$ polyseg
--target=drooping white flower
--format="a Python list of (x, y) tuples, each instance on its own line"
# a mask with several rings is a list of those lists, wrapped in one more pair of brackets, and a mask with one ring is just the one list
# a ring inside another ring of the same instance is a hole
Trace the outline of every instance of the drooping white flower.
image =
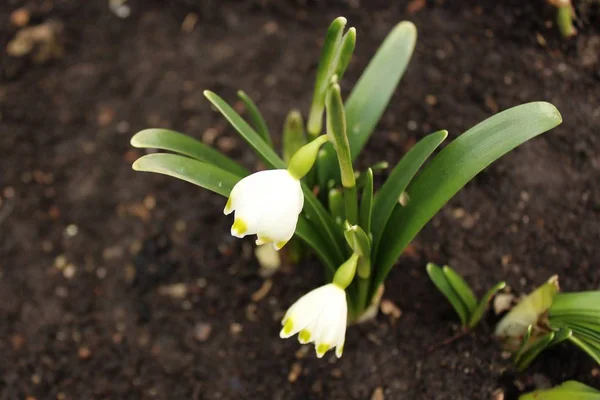
[(232, 235), (241, 238), (247, 235), (257, 234), (256, 244), (262, 244), (272, 242), (274, 248), (279, 251), (291, 238), (295, 231), (299, 215), (303, 207), (304, 199), (300, 182), (284, 169), (276, 169), (257, 172), (239, 181), (232, 190), (224, 211), (225, 216), (235, 211), (235, 219), (230, 231)]
[(341, 357), (343, 351), (347, 321), (347, 306), (345, 290), (333, 282), (313, 290), (300, 298), (287, 311), (282, 321), (283, 328), (280, 333), (280, 338), (288, 338), (298, 333), (299, 342), (303, 344), (314, 342), (317, 355), (320, 359), (329, 350), (335, 347), (336, 357)]

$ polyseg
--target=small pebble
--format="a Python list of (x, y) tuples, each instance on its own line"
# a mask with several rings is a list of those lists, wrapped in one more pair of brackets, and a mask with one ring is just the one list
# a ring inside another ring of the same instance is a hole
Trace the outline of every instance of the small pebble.
[(241, 333), (243, 329), (242, 325), (234, 322), (230, 326), (230, 333), (234, 335), (237, 335)]
[(91, 350), (87, 347), (83, 346), (78, 349), (78, 355), (80, 359), (85, 360), (89, 359), (91, 356)]
[(377, 387), (374, 391), (371, 397), (371, 400), (384, 400), (384, 392), (382, 387)]
[(25, 26), (29, 23), (30, 19), (30, 15), (29, 11), (25, 8), (20, 8), (12, 12), (10, 17), (11, 23), (17, 27), (21, 28)]
[(194, 338), (200, 342), (204, 342), (209, 339), (210, 336), (212, 331), (212, 327), (209, 323), (197, 323), (194, 328)]
[(69, 263), (70, 264), (67, 264), (63, 270), (63, 275), (65, 278), (66, 279), (71, 279), (75, 276), (76, 272), (76, 268), (73, 264)]
[(65, 235), (70, 238), (71, 238), (77, 235), (78, 233), (78, 228), (75, 224), (71, 224), (67, 226), (65, 230)]
[(302, 368), (300, 363), (297, 362), (292, 364), (291, 368), (288, 374), (288, 380), (291, 384), (292, 383), (296, 382), (302, 371)]

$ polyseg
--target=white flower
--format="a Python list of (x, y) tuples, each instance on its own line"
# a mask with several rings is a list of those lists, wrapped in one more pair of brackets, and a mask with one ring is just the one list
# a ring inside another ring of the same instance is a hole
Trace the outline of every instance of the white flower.
[(280, 338), (288, 338), (299, 332), (298, 340), (302, 344), (314, 342), (317, 355), (320, 359), (329, 349), (336, 348), (336, 357), (341, 357), (345, 340), (345, 334), (347, 322), (347, 306), (345, 290), (335, 284), (331, 283), (313, 290), (296, 301), (287, 311), (282, 321), (283, 328), (280, 333)]
[(300, 182), (284, 169), (276, 169), (257, 172), (239, 181), (232, 190), (224, 211), (225, 216), (235, 211), (235, 219), (231, 229), (231, 235), (241, 238), (247, 235), (257, 234), (256, 244), (262, 244), (272, 242), (275, 249), (279, 250), (289, 241), (294, 234), (298, 220), (298, 216), (303, 207), (304, 199)]

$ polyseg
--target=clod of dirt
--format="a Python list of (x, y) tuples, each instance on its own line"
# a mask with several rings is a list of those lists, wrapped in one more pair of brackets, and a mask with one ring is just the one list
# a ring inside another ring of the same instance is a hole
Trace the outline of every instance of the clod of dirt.
[(6, 48), (7, 54), (14, 57), (23, 57), (29, 55), (34, 63), (42, 64), (54, 59), (58, 59), (62, 58), (64, 51), (62, 44), (60, 42), (60, 37), (63, 31), (63, 25), (59, 22), (51, 21), (35, 26), (22, 28), (8, 44)]

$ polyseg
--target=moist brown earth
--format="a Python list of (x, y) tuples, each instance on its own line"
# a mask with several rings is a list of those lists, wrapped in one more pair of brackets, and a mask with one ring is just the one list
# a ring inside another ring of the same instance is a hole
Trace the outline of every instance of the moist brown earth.
[[(557, 273), (564, 291), (599, 289), (600, 276), (600, 47), (598, 3), (594, 1), (576, 1), (579, 35), (563, 40), (552, 23), (554, 11), (542, 1), (424, 1), (411, 1), (190, 1), (129, 1), (131, 15), (123, 20), (110, 11), (106, 0), (4, 0), (0, 9), (0, 399), (380, 399), (463, 399), (515, 399), (522, 391), (575, 379), (600, 387), (599, 367), (579, 350), (564, 344), (546, 352), (526, 371), (518, 374), (491, 335), (498, 317), (490, 313), (473, 333), (430, 352), (429, 348), (458, 333), (457, 316), (430, 282), (424, 268), (427, 261), (450, 264), (481, 294), (498, 281), (506, 280), (515, 293), (525, 293)], [(170, 127), (209, 142), (251, 168), (259, 167), (250, 150), (201, 95), (208, 88), (234, 103), (236, 89), (242, 89), (257, 101), (280, 145), (280, 127), (289, 108), (296, 107), (307, 113), (322, 38), (331, 19), (343, 14), (358, 31), (357, 50), (343, 83), (345, 96), (384, 37), (399, 20), (412, 20), (420, 33), (413, 60), (360, 162), (362, 167), (383, 159), (393, 164), (420, 138), (436, 129), (449, 129), (450, 139), (498, 111), (529, 101), (546, 100), (558, 106), (565, 123), (502, 158), (463, 189), (419, 235), (387, 280), (384, 297), (403, 310), (396, 321), (382, 314), (372, 322), (349, 328), (344, 357), (316, 359), (312, 350), (278, 338), (281, 314), (300, 295), (322, 283), (321, 269), (314, 259), (283, 268), (272, 277), (272, 289), (259, 301), (251, 295), (264, 285), (249, 240), (233, 240), (228, 233), (231, 221), (220, 213), (226, 200), (176, 179), (131, 171), (131, 162), (144, 152), (130, 148), (129, 137), (145, 127)], [(9, 22), (14, 11), (25, 6), (31, 25), (57, 23), (59, 49), (46, 60), (8, 56), (5, 49), (20, 28)]]

